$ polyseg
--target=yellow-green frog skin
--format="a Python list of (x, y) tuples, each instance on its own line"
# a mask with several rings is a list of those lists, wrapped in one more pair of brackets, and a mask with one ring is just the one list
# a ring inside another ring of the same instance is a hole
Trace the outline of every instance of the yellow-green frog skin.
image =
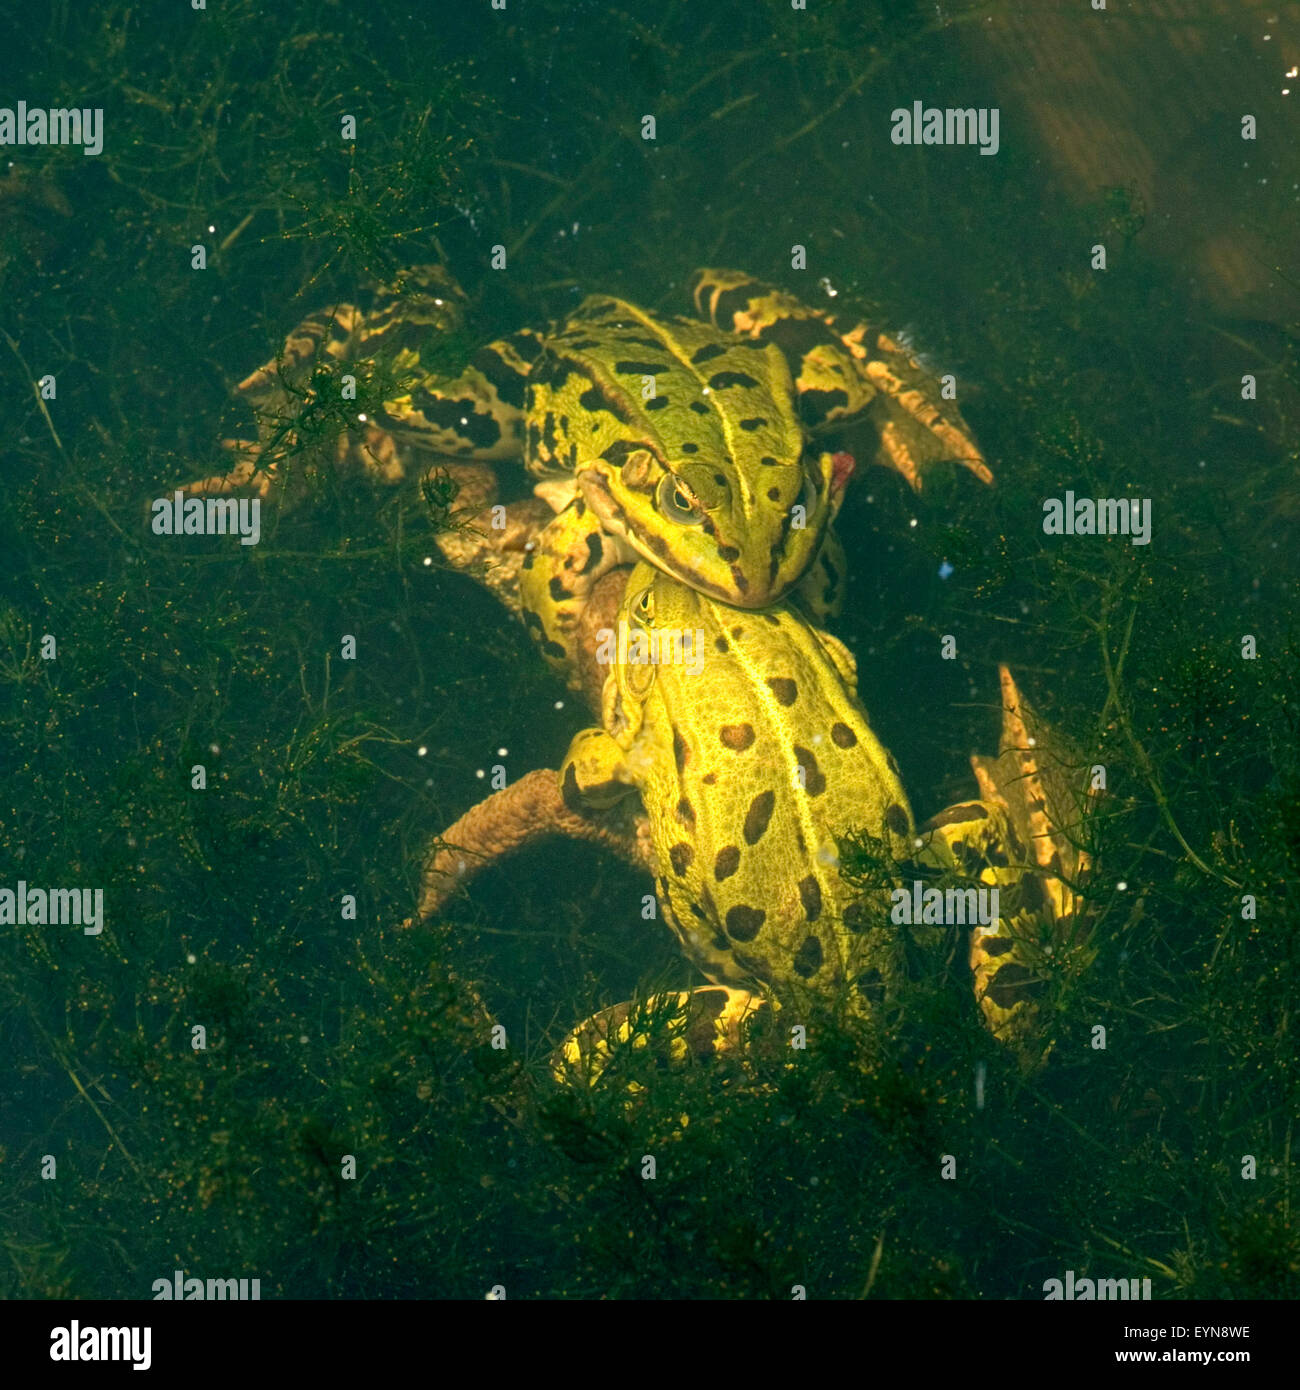
[[(842, 552), (825, 541), (853, 463), (816, 443), (826, 427), (865, 413), (877, 424), (878, 461), (901, 472), (915, 488), (939, 462), (957, 460), (987, 483), (992, 477), (967, 427), (932, 376), (887, 334), (862, 322), (819, 312), (737, 271), (700, 270), (691, 282), (695, 305), (708, 322), (663, 315), (610, 296), (591, 296), (551, 332), (519, 331), (480, 349), (456, 379), (435, 375), (421, 362), (424, 347), (459, 316), (458, 293), (439, 267), (416, 267), (382, 290), (365, 313), (348, 304), (304, 322), (289, 339), (281, 359), (249, 377), (239, 389), (256, 403), (282, 399), (283, 382), (323, 356), (337, 363), (380, 353), (404, 385), (366, 420), (360, 466), (379, 481), (398, 482), (404, 471), (393, 440), (476, 461), (520, 457), (556, 515), (531, 544), (519, 581), (525, 618), (549, 660), (573, 674), (580, 616), (596, 582), (613, 567), (643, 559), (712, 598), (744, 609), (781, 602), (796, 587), (813, 617), (836, 610)], [(224, 479), (205, 480), (199, 490), (270, 485), (276, 465), (248, 461)]]
[(828, 996), (849, 986), (871, 1001), (890, 985), (903, 959), (900, 931), (888, 925), (888, 897), (874, 920), (845, 913), (856, 897), (839, 873), (836, 834), (868, 826), (899, 860), (911, 856), (915, 831), (911, 811), (892, 758), (876, 738), (856, 697), (853, 659), (838, 640), (804, 623), (785, 605), (757, 613), (727, 609), (642, 563), (632, 573), (620, 617), (626, 628), (630, 655), (653, 635), (662, 658), (665, 633), (688, 634), (688, 649), (675, 662), (615, 662), (605, 684), (603, 727), (576, 736), (560, 773), (565, 800), (573, 807), (606, 805), (635, 788), (641, 794), (658, 863), (659, 900), (686, 953), (714, 983), (766, 987), (779, 997), (807, 989)]

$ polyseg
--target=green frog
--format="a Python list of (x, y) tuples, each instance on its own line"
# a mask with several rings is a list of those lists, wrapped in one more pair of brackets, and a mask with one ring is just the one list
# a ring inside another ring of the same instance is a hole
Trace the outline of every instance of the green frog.
[[(918, 830), (894, 760), (875, 735), (857, 697), (855, 660), (845, 645), (783, 604), (757, 612), (732, 609), (642, 562), (628, 580), (615, 628), (606, 629), (602, 725), (575, 735), (559, 774), (559, 797), (572, 820), (608, 814), (630, 799), (644, 810), (642, 859), (654, 872), (659, 903), (684, 952), (713, 985), (650, 1002), (676, 1016), (677, 1047), (703, 1053), (735, 1047), (743, 1021), (771, 1003), (785, 1007), (815, 994), (868, 1017), (888, 1004), (910, 964), (936, 946), (938, 934), (918, 920), (900, 924), (901, 890), (909, 905), (923, 878), (946, 874), (999, 890), (1000, 911), (973, 930), (970, 956), (979, 1006), (995, 1035), (1018, 1042), (1029, 1022), (1035, 954), (1076, 909), (1061, 875), (1077, 876), (1083, 864), (1048, 822), (1034, 753), (1010, 673), (1003, 671), (1004, 759), (974, 759), (982, 797), (947, 809)], [(646, 1018), (621, 1004), (585, 1023), (562, 1045), (560, 1070), (597, 1078), (615, 1041), (632, 1037)], [(878, 847), (894, 887), (858, 894), (840, 874), (840, 839), (853, 830), (865, 831)], [(421, 916), (430, 916), (446, 897), (437, 877), (451, 866), (446, 852), (427, 875)], [(506, 844), (500, 818), (486, 835), (447, 831), (445, 844)], [(539, 834), (547, 821), (535, 802), (522, 815)]]
[[(967, 426), (936, 380), (893, 337), (860, 320), (814, 309), (737, 271), (701, 270), (691, 283), (699, 320), (661, 314), (608, 295), (592, 295), (550, 331), (517, 331), (479, 350), (463, 374), (449, 379), (423, 365), (430, 342), (459, 322), (462, 297), (439, 267), (418, 267), (381, 289), (367, 313), (347, 304), (307, 320), (291, 335), (280, 358), (243, 381), (240, 391), (260, 408), (265, 432), (281, 440), (287, 431), (285, 401), (323, 389), (320, 370), (381, 353), (401, 383), (339, 455), (381, 482), (399, 482), (406, 470), (399, 444), (479, 463), (520, 457), (553, 515), (529, 540), (519, 559), (523, 615), (549, 660), (574, 680), (576, 642), (584, 608), (595, 585), (612, 569), (643, 559), (707, 597), (744, 609), (762, 609), (796, 593), (818, 619), (836, 610), (845, 562), (829, 530), (853, 466), (849, 454), (828, 452), (817, 443), (829, 428), (863, 415), (876, 425), (877, 461), (900, 472), (915, 489), (934, 466), (955, 459), (987, 484), (993, 477)], [(260, 446), (235, 441), (244, 456), (233, 472), (192, 485), (193, 491), (270, 490), (280, 466), (265, 437)], [(317, 386), (300, 385), (310, 368)]]

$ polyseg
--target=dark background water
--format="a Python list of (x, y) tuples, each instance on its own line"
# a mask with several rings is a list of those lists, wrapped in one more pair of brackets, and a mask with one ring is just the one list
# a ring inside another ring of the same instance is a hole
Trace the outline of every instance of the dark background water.
[[(1, 20), (3, 105), (104, 107), (105, 149), (0, 149), (0, 381), (7, 410), (0, 461), (0, 882), (104, 887), (106, 932), (5, 927), (0, 965), (0, 1223), (9, 1235), (0, 1289), (10, 1296), (140, 1297), (171, 1271), (261, 1278), (263, 1296), (642, 1296), (756, 1296), (1033, 1297), (1063, 1271), (1154, 1279), (1157, 1296), (1294, 1297), (1300, 1264), (1291, 1206), (1300, 776), (1295, 717), (1297, 286), (1296, 28), (1256, 6), (1182, 2), (1094, 15), (1075, 6), (724, 3), (636, 7), (515, 0), (448, 6), (97, 5)], [(1091, 937), (1052, 1003), (1053, 1061), (1027, 1083), (960, 1017), (872, 1066), (833, 1056), (819, 1070), (662, 1078), (638, 1112), (544, 1098), (545, 1053), (578, 1018), (641, 987), (692, 979), (665, 929), (639, 918), (645, 881), (587, 847), (548, 846), (487, 875), (432, 934), (404, 934), (425, 841), (481, 796), (480, 769), (554, 767), (583, 716), (490, 595), (439, 566), (421, 498), (324, 487), (312, 508), (269, 521), (261, 545), (161, 544), (145, 525), (149, 500), (226, 465), (219, 440), (250, 427), (231, 391), (301, 317), (406, 264), (443, 259), (470, 296), (462, 354), (501, 331), (558, 317), (592, 289), (678, 312), (696, 265), (737, 265), (804, 297), (867, 308), (962, 382), (962, 403), (999, 479), (940, 478), (918, 499), (894, 475), (860, 473), (841, 519), (853, 577), (839, 632), (858, 653), (862, 697), (922, 816), (974, 791), (966, 757), (997, 745), (997, 662), (1011, 663), (1035, 707), (1109, 783), (1088, 839), (1096, 860)], [(1152, 499), (1153, 543), (1043, 536), (1041, 502), (1064, 493)], [(889, 112), (913, 102), (1000, 109), (1000, 151), (891, 145)], [(483, 1048), (476, 999), (505, 1021), (516, 1048), (505, 1061)], [(359, 660), (336, 660), (343, 632), (358, 634)], [(979, 1061), (990, 1069), (981, 1110), (971, 1080)], [(58, 397), (40, 404), (33, 382), (49, 372)]]

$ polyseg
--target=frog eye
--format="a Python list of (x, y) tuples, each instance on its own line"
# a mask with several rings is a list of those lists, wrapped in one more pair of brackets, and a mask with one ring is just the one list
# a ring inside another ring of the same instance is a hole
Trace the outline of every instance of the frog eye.
[(634, 606), (637, 616), (647, 622), (652, 622), (654, 614), (653, 588), (647, 587), (636, 600)]
[(657, 491), (657, 503), (660, 511), (670, 519), (684, 525), (699, 525), (703, 523), (704, 513), (699, 501), (681, 479), (667, 472), (660, 481)]

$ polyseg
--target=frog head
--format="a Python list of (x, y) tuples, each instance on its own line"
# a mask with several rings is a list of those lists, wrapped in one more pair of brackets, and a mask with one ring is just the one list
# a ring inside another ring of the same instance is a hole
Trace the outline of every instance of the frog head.
[(576, 483), (606, 532), (621, 537), (640, 557), (697, 591), (737, 608), (763, 608), (780, 601), (806, 572), (823, 543), (828, 524), (838, 510), (852, 467), (847, 455), (793, 451), (793, 457), (743, 450), (725, 460), (682, 453), (675, 458), (647, 443), (614, 449), (579, 468)]

